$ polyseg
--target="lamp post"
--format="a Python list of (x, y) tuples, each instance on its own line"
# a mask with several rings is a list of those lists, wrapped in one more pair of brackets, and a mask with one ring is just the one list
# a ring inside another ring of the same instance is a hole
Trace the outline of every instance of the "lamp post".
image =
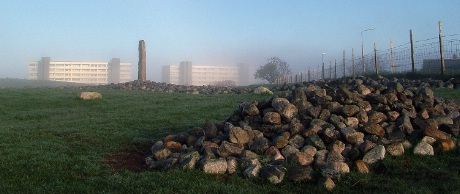
[(361, 31), (361, 55), (362, 53), (361, 58), (361, 60), (363, 72), (363, 76), (366, 71), (364, 60), (364, 48), (363, 33), (367, 31), (375, 30), (375, 28), (368, 28), (366, 29)]
[(327, 53), (322, 53), (322, 77), (323, 81), (325, 77), (324, 76), (324, 69), (325, 71), (324, 66), (324, 55)]

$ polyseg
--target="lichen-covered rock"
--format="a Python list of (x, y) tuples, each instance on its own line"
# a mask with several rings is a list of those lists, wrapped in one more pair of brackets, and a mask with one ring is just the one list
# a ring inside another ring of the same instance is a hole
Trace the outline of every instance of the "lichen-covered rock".
[(356, 114), (360, 111), (360, 108), (358, 106), (354, 105), (344, 105), (342, 109), (342, 112), (345, 116), (350, 117), (354, 116)]
[(220, 158), (218, 159), (209, 159), (203, 162), (203, 168), (202, 166), (203, 172), (210, 174), (222, 174), (226, 173), (227, 169), (227, 162), (224, 158)]
[(310, 153), (300, 152), (296, 152), (294, 155), (293, 153), (291, 157), (294, 162), (301, 166), (307, 166), (313, 163), (314, 159), (314, 155), (308, 154)]
[(265, 152), (265, 155), (269, 157), (270, 160), (275, 161), (281, 161), (285, 159), (285, 158), (277, 148), (273, 146), (269, 147)]
[(185, 154), (181, 156), (179, 161), (181, 168), (185, 170), (189, 170), (194, 169), (197, 163), (200, 158), (200, 155), (198, 151), (193, 151), (193, 152)]
[(281, 114), (282, 117), (289, 121), (298, 113), (298, 109), (286, 99), (284, 98), (274, 98), (272, 102), (272, 106), (277, 112)]
[(263, 119), (266, 124), (270, 124), (277, 125), (281, 124), (281, 117), (279, 113), (275, 112), (268, 112), (264, 115)]
[(243, 128), (238, 127), (234, 127), (230, 129), (229, 134), (229, 141), (233, 143), (237, 143), (238, 144), (243, 145), (247, 144), (250, 140), (250, 136), (248, 132), (248, 131), (241, 129)]
[(323, 183), (324, 188), (328, 191), (330, 191), (330, 192), (334, 190), (335, 186), (335, 185), (334, 181), (330, 178), (326, 178), (324, 182)]
[(345, 138), (348, 143), (355, 144), (361, 144), (364, 140), (363, 141), (364, 135), (364, 134), (355, 130), (351, 128), (343, 128), (340, 130), (342, 134)]
[(274, 145), (278, 148), (284, 148), (287, 144), (288, 146), (289, 140), (290, 135), (289, 132), (283, 132), (282, 134), (274, 138)]
[(172, 153), (169, 149), (165, 148), (161, 148), (163, 149), (159, 149), (154, 152), (153, 151), (153, 155), (156, 160), (162, 160), (168, 158)]
[(377, 146), (365, 154), (363, 158), (363, 161), (369, 164), (372, 164), (380, 160), (382, 160), (386, 157), (385, 156), (386, 151), (384, 146), (383, 145), (379, 145)]
[(225, 141), (223, 142), (222, 142), (218, 150), (217, 151), (218, 153), (221, 157), (236, 156), (240, 155), (244, 149), (244, 147), (238, 144), (232, 143)]
[(98, 100), (102, 99), (102, 94), (98, 92), (81, 92), (80, 95), (80, 99), (85, 100)]
[(243, 175), (248, 178), (255, 178), (259, 177), (259, 174), (262, 167), (258, 159), (252, 159), (248, 161), (244, 161), (248, 164), (245, 164), (241, 165), (246, 167), (244, 171), (243, 170)]
[(382, 122), (387, 120), (387, 116), (383, 113), (381, 112), (373, 111), (369, 114), (368, 121), (368, 122), (378, 124)]
[(257, 102), (253, 102), (255, 103), (247, 103), (242, 105), (242, 113), (245, 115), (251, 116), (255, 116), (259, 115), (260, 112), (257, 106)]
[(415, 146), (414, 150), (414, 154), (419, 155), (430, 155), (430, 156), (434, 155), (434, 151), (433, 147), (429, 144), (425, 142), (422, 141), (420, 142)]
[(180, 152), (182, 149), (182, 144), (178, 143), (180, 142), (173, 141), (169, 141), (164, 144), (166, 148), (174, 152)]
[(263, 154), (264, 153), (267, 148), (268, 150), (269, 145), (269, 141), (268, 139), (264, 137), (259, 137), (261, 138), (257, 138), (249, 145), (249, 149), (259, 154)]
[(231, 157), (227, 158), (227, 173), (229, 174), (233, 174), (237, 172), (238, 166), (238, 162), (236, 158), (234, 157)]
[(260, 177), (267, 180), (271, 183), (274, 184), (278, 184), (282, 182), (286, 173), (286, 168), (281, 165), (267, 165), (263, 167), (262, 166), (260, 173)]
[(289, 141), (289, 145), (291, 145), (298, 149), (302, 147), (303, 147), (303, 146), (305, 142), (304, 138), (300, 135), (294, 135)]
[(389, 145), (388, 145), (386, 149), (387, 152), (392, 156), (400, 156), (404, 154), (404, 147), (402, 143), (394, 143)]
[(260, 94), (273, 95), (273, 92), (268, 89), (268, 88), (261, 86), (258, 87), (254, 89), (254, 94)]
[(371, 123), (367, 124), (364, 128), (364, 132), (365, 131), (370, 134), (376, 135), (380, 137), (384, 137), (385, 135), (385, 129), (378, 124), (376, 123)]
[(442, 140), (440, 144), (441, 146), (442, 151), (444, 152), (448, 152), (454, 150), (456, 147), (455, 142), (451, 139), (445, 139), (447, 140)]
[(355, 160), (355, 164), (356, 170), (360, 173), (365, 174), (369, 173), (369, 168), (367, 164), (362, 160), (357, 160), (356, 162)]

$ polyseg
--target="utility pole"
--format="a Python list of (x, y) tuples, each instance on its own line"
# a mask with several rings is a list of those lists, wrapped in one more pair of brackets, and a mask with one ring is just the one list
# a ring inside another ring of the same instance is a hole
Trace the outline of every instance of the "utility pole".
[(355, 78), (355, 61), (354, 48), (352, 48), (352, 77)]
[(329, 79), (332, 79), (332, 61), (329, 61)]
[(412, 73), (415, 73), (415, 64), (414, 51), (413, 36), (412, 30), (410, 30), (410, 38), (411, 54), (411, 61), (412, 69)]
[(364, 75), (366, 70), (365, 68), (364, 57), (364, 47), (362, 43), (361, 55), (361, 59), (362, 69), (362, 75)]
[(334, 79), (337, 79), (337, 61), (335, 58), (334, 71)]
[(396, 72), (395, 68), (396, 68), (395, 62), (394, 59), (394, 55), (393, 50), (394, 46), (392, 41), (390, 41), (390, 62), (392, 73), (393, 74), (397, 73)]
[(343, 77), (346, 77), (346, 69), (345, 56), (346, 52), (345, 54), (345, 50), (343, 50), (343, 58), (342, 62), (343, 66)]
[(377, 60), (377, 53), (376, 44), (374, 41), (374, 66), (376, 75), (379, 75), (379, 72)]
[(361, 32), (361, 60), (363, 72), (363, 76), (366, 72), (366, 66), (364, 60), (364, 46), (363, 33), (367, 31), (374, 30), (376, 29), (373, 28), (370, 28), (366, 29), (362, 31)]
[(324, 72), (325, 68), (324, 70), (324, 55), (327, 53), (322, 53), (322, 77), (320, 77), (324, 80), (325, 77), (323, 76), (325, 75)]
[(444, 54), (443, 40), (444, 36), (443, 38), (443, 25), (441, 21), (438, 22), (439, 34), (439, 45), (440, 53), (441, 69), (441, 75), (444, 75), (445, 73), (445, 64), (444, 57), (443, 52)]

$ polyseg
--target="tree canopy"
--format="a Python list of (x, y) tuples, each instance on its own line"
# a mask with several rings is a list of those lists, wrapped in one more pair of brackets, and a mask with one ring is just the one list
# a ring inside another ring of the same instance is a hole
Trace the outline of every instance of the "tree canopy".
[(274, 83), (277, 79), (283, 76), (290, 74), (290, 69), (288, 64), (284, 61), (277, 57), (273, 57), (269, 59), (267, 63), (259, 67), (255, 74), (255, 78), (257, 79), (261, 79), (266, 80), (270, 83)]

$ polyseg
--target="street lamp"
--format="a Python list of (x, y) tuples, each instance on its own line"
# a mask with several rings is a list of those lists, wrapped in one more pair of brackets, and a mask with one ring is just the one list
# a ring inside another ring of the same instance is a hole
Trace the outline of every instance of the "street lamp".
[(363, 33), (367, 31), (375, 30), (375, 28), (368, 28), (366, 29), (361, 31), (361, 55), (362, 53), (361, 57), (361, 61), (363, 70), (363, 75), (366, 71), (366, 70), (364, 62), (364, 48), (363, 37)]
[(325, 76), (324, 78), (324, 55), (327, 53), (322, 53), (322, 78), (324, 81)]

